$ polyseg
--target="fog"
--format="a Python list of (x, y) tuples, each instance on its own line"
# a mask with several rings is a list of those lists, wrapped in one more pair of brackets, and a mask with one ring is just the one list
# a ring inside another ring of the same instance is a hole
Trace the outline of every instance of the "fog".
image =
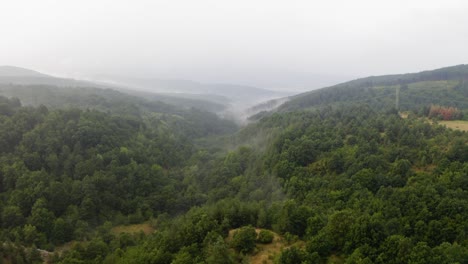
[(33, 1), (2, 1), (0, 12), (0, 64), (19, 66), (58, 76), (97, 80), (101, 75), (111, 76), (154, 77), (165, 79), (181, 79), (212, 83), (228, 83), (280, 90), (307, 90), (329, 85), (357, 77), (395, 73), (413, 72), (468, 62), (468, 53), (464, 51), (468, 42), (468, 3), (464, 1), (372, 1), (368, 0), (346, 1), (261, 1), (257, 0), (223, 1), (210, 0), (190, 1), (127, 1), (105, 0), (61, 1), (55, 0)]

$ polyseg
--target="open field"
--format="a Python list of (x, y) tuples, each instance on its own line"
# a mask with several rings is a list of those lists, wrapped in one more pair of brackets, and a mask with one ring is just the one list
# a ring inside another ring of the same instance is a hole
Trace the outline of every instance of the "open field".
[(456, 120), (452, 121), (439, 121), (438, 123), (445, 126), (449, 128), (455, 129), (457, 130), (468, 131), (468, 121), (459, 120)]

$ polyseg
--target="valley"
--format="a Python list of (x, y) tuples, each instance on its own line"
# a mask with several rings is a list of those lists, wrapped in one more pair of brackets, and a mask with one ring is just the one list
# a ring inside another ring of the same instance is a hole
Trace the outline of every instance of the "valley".
[[(162, 101), (157, 93), (130, 94), (111, 88), (14, 83), (0, 84), (0, 238), (3, 242), (0, 253), (2, 263), (322, 263), (464, 263), (468, 256), (466, 229), (468, 216), (468, 135), (465, 128), (468, 108), (468, 67), (454, 66), (433, 71), (399, 76), (383, 76), (357, 80), (258, 105), (250, 122), (242, 125), (217, 114), (219, 104), (201, 102), (195, 97)], [(400, 110), (395, 109), (395, 90), (400, 87)]]

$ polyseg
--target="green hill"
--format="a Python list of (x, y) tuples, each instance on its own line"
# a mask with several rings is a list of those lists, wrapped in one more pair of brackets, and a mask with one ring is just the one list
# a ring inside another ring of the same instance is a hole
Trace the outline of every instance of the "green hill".
[(375, 109), (387, 109), (395, 107), (396, 88), (400, 88), (400, 110), (418, 110), (429, 105), (434, 104), (457, 107), (463, 109), (468, 109), (468, 65), (459, 65), (451, 67), (417, 73), (368, 77), (297, 95), (290, 98), (290, 100), (278, 108), (279, 112), (294, 111), (304, 109), (314, 109), (329, 106), (360, 104), (367, 104), (371, 106)]
[[(78, 80), (66, 78), (59, 78), (28, 69), (11, 66), (0, 66), (0, 95), (19, 98), (24, 104), (37, 106), (41, 104), (54, 107), (71, 106), (82, 106), (83, 98), (90, 98), (96, 96), (98, 100), (104, 97), (111, 97), (115, 98), (118, 90), (121, 94), (132, 95), (154, 101), (159, 101), (168, 104), (187, 109), (194, 108), (201, 110), (217, 113), (224, 111), (227, 103), (223, 99), (185, 94), (178, 94), (174, 93), (168, 94), (136, 91), (129, 88), (106, 83), (102, 83)], [(86, 106), (94, 108), (97, 105), (93, 102), (88, 102)]]

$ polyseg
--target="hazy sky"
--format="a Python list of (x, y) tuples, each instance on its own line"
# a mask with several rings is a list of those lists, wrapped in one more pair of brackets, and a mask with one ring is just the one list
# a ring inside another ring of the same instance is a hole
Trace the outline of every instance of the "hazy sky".
[(125, 75), (150, 76), (160, 78), (181, 78), (209, 82), (229, 82), (265, 86), (307, 81), (308, 76), (362, 76), (410, 72), (468, 63), (468, 1), (396, 0), (387, 1), (371, 0), (274, 1), (246, 0), (169, 0), (165, 1), (113, 0), (0, 0), (0, 65), (15, 65), (62, 76), (80, 78), (88, 78), (99, 75)]

